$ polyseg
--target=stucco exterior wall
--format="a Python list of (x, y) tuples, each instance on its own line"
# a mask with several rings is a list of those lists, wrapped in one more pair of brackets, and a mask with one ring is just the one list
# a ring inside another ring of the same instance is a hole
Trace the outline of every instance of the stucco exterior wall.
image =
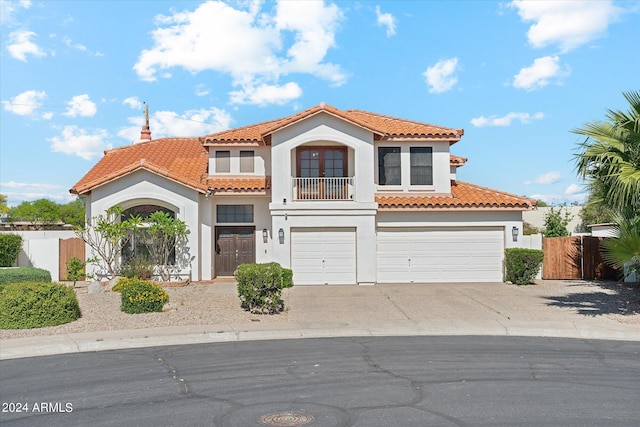
[[(201, 268), (200, 237), (201, 233), (199, 204), (200, 196), (197, 191), (155, 174), (143, 170), (132, 173), (119, 179), (96, 188), (92, 192), (91, 199), (91, 215), (96, 216), (104, 213), (108, 208), (118, 205), (124, 209), (143, 204), (153, 204), (169, 208), (176, 212), (176, 217), (186, 223), (189, 230), (186, 248), (189, 254), (189, 259), (180, 272), (186, 274), (191, 273), (192, 280), (201, 280)], [(87, 246), (87, 257), (93, 256), (91, 249)]]

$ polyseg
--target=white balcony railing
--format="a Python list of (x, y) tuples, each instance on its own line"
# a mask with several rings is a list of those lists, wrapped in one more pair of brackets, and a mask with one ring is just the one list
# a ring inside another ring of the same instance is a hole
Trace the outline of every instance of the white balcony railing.
[(355, 177), (334, 177), (330, 178), (292, 178), (293, 200), (354, 200), (355, 186)]

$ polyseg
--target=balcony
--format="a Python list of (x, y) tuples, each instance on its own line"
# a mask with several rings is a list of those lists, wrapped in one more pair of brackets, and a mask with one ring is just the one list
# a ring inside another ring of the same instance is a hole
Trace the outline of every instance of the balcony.
[(295, 201), (326, 201), (330, 200), (337, 201), (349, 201), (354, 200), (355, 188), (355, 177), (332, 177), (330, 178), (292, 178), (292, 190), (293, 195), (292, 199)]

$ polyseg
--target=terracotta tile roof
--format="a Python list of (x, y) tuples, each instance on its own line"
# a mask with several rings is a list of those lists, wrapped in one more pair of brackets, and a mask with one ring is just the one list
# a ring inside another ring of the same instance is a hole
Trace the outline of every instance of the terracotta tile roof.
[(269, 135), (274, 132), (306, 118), (322, 112), (330, 114), (376, 133), (381, 139), (398, 137), (415, 138), (431, 138), (448, 139), (454, 142), (460, 139), (463, 134), (463, 129), (447, 128), (414, 121), (358, 110), (341, 110), (326, 104), (320, 104), (290, 116), (208, 135), (203, 138), (204, 145), (227, 144), (247, 144), (264, 145), (269, 143)]
[(207, 189), (205, 180), (200, 177), (207, 177), (208, 154), (198, 138), (164, 138), (105, 151), (105, 155), (70, 191), (75, 194), (84, 194), (96, 187), (135, 171), (145, 169), (161, 175), (203, 192)]
[(377, 193), (374, 200), (379, 204), (379, 209), (461, 209), (495, 209), (518, 210), (528, 210), (537, 203), (533, 200), (492, 189), (463, 182), (457, 181), (451, 187), (451, 195), (422, 195), (400, 194), (388, 195)]
[(271, 188), (271, 177), (249, 177), (229, 176), (227, 177), (209, 177), (207, 180), (208, 187), (215, 192), (264, 192)]
[(464, 165), (467, 161), (469, 159), (462, 157), (456, 156), (451, 154), (450, 157), (450, 165), (455, 166), (460, 166)]

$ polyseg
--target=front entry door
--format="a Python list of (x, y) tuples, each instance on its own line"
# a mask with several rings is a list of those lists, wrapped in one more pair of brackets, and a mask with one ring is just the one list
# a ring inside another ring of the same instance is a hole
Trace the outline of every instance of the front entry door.
[(216, 276), (232, 276), (239, 265), (247, 263), (255, 263), (255, 227), (216, 227), (215, 260), (215, 264)]

